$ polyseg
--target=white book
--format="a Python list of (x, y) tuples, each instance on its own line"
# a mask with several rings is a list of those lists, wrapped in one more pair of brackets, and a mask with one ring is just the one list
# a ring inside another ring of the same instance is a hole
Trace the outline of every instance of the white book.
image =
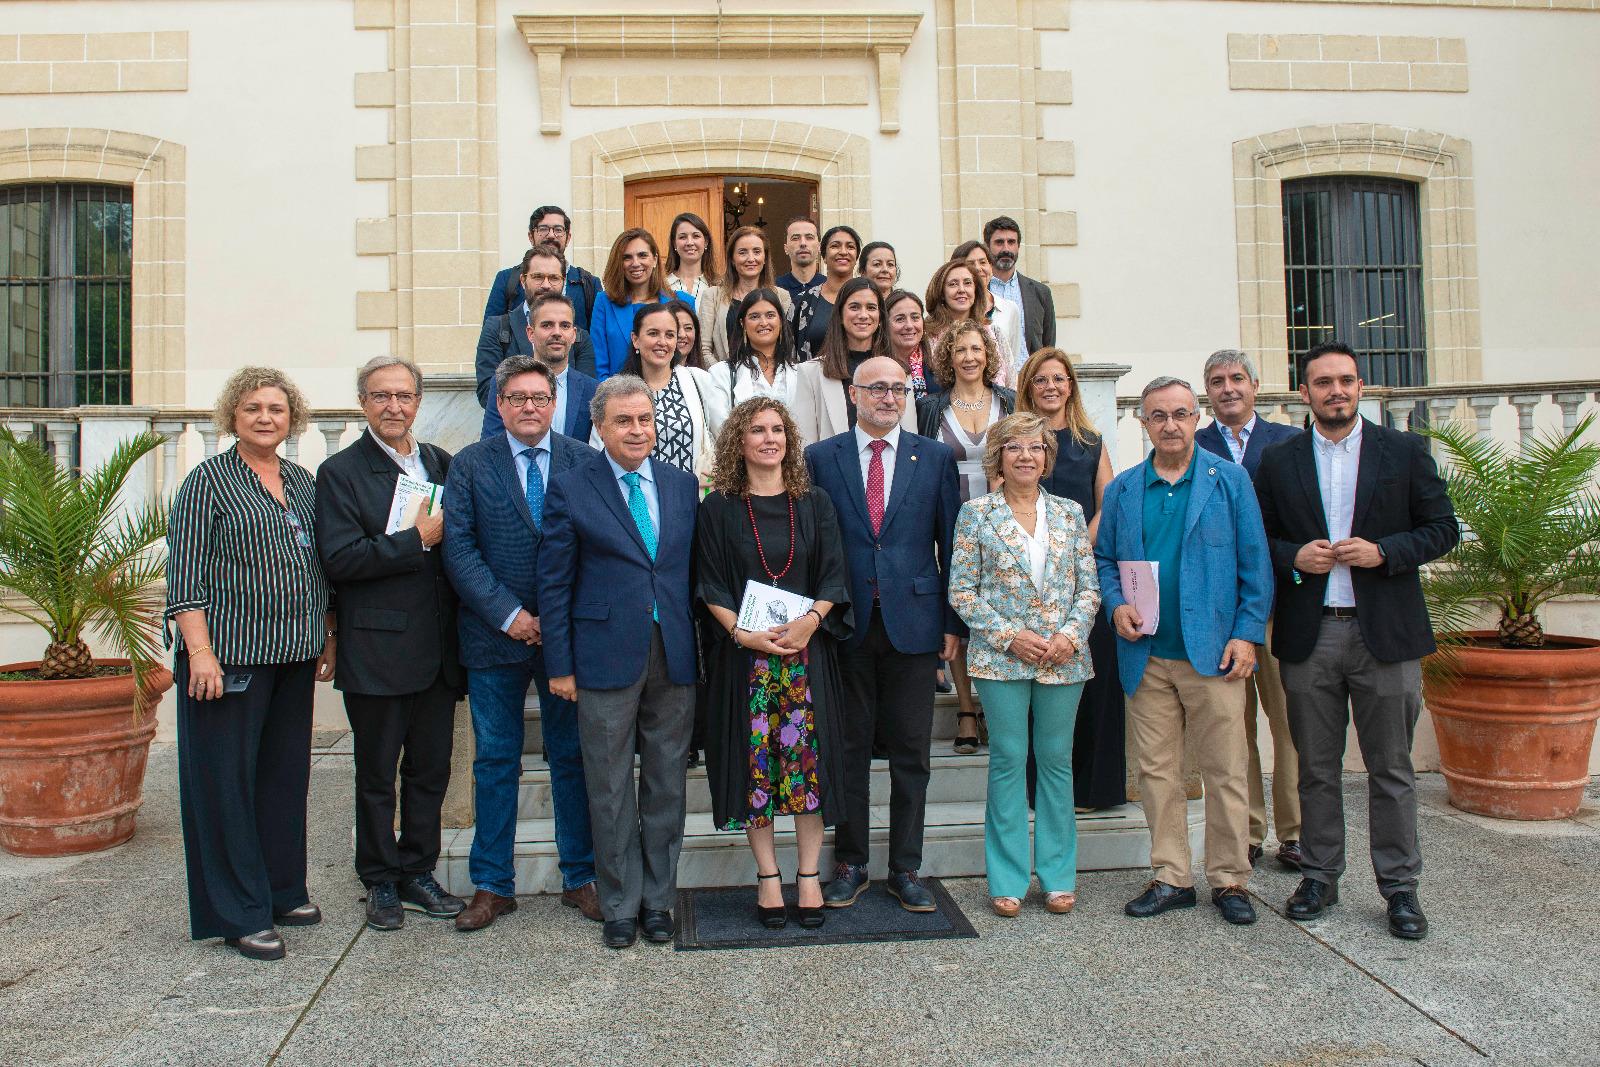
[(431, 515), (442, 507), (443, 488), (435, 483), (413, 478), (403, 473), (398, 476), (385, 533), (392, 534), (414, 527), (418, 518), (425, 512)]
[(815, 600), (775, 587), (751, 580), (745, 586), (736, 627), (748, 631), (765, 631), (795, 620), (812, 608)]

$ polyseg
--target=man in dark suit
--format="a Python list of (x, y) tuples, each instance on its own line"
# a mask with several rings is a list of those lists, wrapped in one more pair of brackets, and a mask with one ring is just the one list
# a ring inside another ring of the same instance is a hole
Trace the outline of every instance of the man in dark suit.
[[(356, 787), (355, 868), (367, 891), (367, 921), (375, 930), (400, 930), (406, 908), (437, 918), (453, 918), (464, 903), (441, 888), (433, 876), (441, 845), (441, 807), (450, 776), (454, 710), (463, 682), (456, 637), (457, 599), (441, 565), (442, 515), (422, 514), (411, 528), (387, 533), (392, 500), (401, 473), (432, 483), (444, 483), (452, 457), (437, 446), (417, 442), (410, 432), (422, 399), (422, 375), (412, 362), (383, 355), (366, 363), (357, 375), (357, 394), (369, 426), (354, 442), (323, 462), (316, 481), (316, 533), (323, 568), (337, 595), (338, 642), (335, 675), (353, 732)], [(399, 838), (394, 833), (397, 763), (402, 801)]]
[[(475, 357), (476, 390), (480, 406), (485, 409), (479, 438), (493, 436), (504, 430), (493, 392), (495, 370), (503, 359), (514, 354), (535, 356), (549, 364), (558, 376), (558, 394), (572, 391), (564, 379), (569, 367), (593, 381), (594, 353), (588, 333), (579, 325), (569, 297), (568, 304), (571, 329), (564, 334), (565, 345), (558, 351), (540, 351), (533, 336), (532, 305), (547, 295), (563, 295), (560, 281), (562, 259), (549, 246), (536, 246), (525, 255), (521, 271), (530, 297), (503, 314), (486, 317), (481, 329)], [(573, 437), (566, 422), (559, 420), (552, 424), (557, 431)], [(585, 429), (581, 440), (587, 440), (587, 417), (580, 416)], [(569, 417), (578, 409), (568, 406), (563, 412)]]
[[(653, 400), (642, 379), (618, 374), (601, 383), (592, 402), (593, 418), (605, 451), (551, 481), (539, 590), (552, 692), (576, 701), (589, 793), (605, 944), (616, 949), (633, 945), (640, 931), (652, 942), (671, 941), (677, 865), (685, 821), (685, 769), (691, 731), (697, 664), (692, 602), (691, 562), (698, 498), (696, 477), (650, 457), (656, 439)], [(635, 752), (639, 763), (637, 792), (634, 783)]]
[[(537, 207), (530, 215), (528, 235), (529, 246), (548, 245), (564, 257), (572, 235), (571, 219), (561, 207), (554, 205)], [(581, 329), (587, 330), (601, 287), (598, 279), (591, 273), (577, 266), (564, 264), (565, 291), (574, 304), (576, 320)], [(484, 311), (484, 319), (507, 313), (526, 299), (527, 293), (521, 281), (521, 270), (514, 264), (498, 271), (489, 290)]]
[(497, 404), (508, 430), (464, 448), (452, 466), (446, 486), (446, 567), (464, 605), (460, 627), (463, 664), (467, 667), (475, 743), (474, 769), (476, 828), (469, 861), (475, 896), (457, 920), (458, 930), (477, 930), (515, 908), (514, 843), (524, 735), (524, 705), (530, 680), (538, 690), (544, 751), (549, 767), (564, 902), (592, 919), (599, 919), (585, 777), (575, 706), (551, 692), (541, 640), (541, 608), (536, 589), (548, 530), (545, 503), (549, 481), (594, 454), (588, 447), (549, 430), (555, 399), (554, 374), (533, 357), (512, 356), (496, 372)]
[(998, 216), (984, 226), (984, 240), (994, 270), (988, 287), (995, 296), (1009, 300), (1017, 306), (1022, 317), (1022, 333), (1027, 352), (1018, 357), (1018, 365), (1033, 352), (1056, 345), (1056, 327), (1053, 295), (1048, 286), (1017, 271), (1016, 267), (1020, 252), (1020, 226), (1009, 216)]
[(888, 751), (891, 785), (888, 890), (910, 911), (936, 910), (930, 891), (917, 880), (922, 853), (937, 661), (957, 656), (956, 618), (946, 598), (951, 545), (960, 499), (953, 451), (943, 443), (900, 430), (907, 399), (904, 368), (890, 358), (874, 357), (857, 368), (849, 390), (858, 415), (854, 429), (808, 447), (805, 456), (812, 481), (835, 501), (859, 624), (853, 637), (839, 648), (840, 671), (852, 708), (844, 728), (845, 812), (835, 831), (835, 872), (823, 896), (828, 907), (849, 907), (867, 887), (870, 837), (869, 780), (874, 736), (881, 736)]
[[(551, 420), (552, 429), (581, 442), (588, 444), (592, 427), (589, 409), (589, 402), (598, 383), (593, 377), (571, 367), (569, 357), (578, 331), (574, 324), (571, 301), (559, 291), (543, 293), (535, 297), (531, 306), (518, 312), (525, 320), (524, 337), (534, 357), (547, 365), (555, 376), (557, 400)], [(482, 436), (492, 436), (504, 431), (497, 404), (486, 408)]]
[(1380, 892), (1387, 900), (1389, 933), (1399, 938), (1421, 939), (1429, 928), (1416, 896), (1421, 867), (1411, 745), (1421, 706), (1421, 659), (1436, 649), (1419, 579), (1419, 567), (1447, 553), (1460, 538), (1451, 501), (1424, 439), (1364, 420), (1358, 409), (1362, 386), (1354, 350), (1337, 341), (1313, 347), (1300, 361), (1300, 394), (1313, 412), (1312, 430), (1265, 453), (1255, 480), (1278, 588), (1272, 649), (1281, 662), (1290, 723), (1299, 755), (1303, 879), (1287, 904), (1289, 918), (1314, 919), (1338, 899), (1338, 881), (1345, 868), (1342, 769), (1348, 723), (1353, 719), (1368, 778), (1371, 854)]
[[(1279, 846), (1276, 857), (1281, 865), (1293, 870), (1299, 869), (1301, 820), (1298, 793), (1298, 761), (1288, 722), (1279, 664), (1266, 645), (1257, 647), (1257, 671), (1246, 683), (1245, 725), (1249, 764), (1247, 779), (1250, 801), (1248, 854), (1252, 865), (1263, 856), (1267, 825), (1262, 769), (1257, 740), (1258, 705), (1266, 714), (1274, 750), (1273, 815)], [(1207, 358), (1202, 375), (1214, 420), (1195, 434), (1196, 445), (1243, 466), (1252, 479), (1267, 448), (1302, 434), (1301, 429), (1259, 417), (1254, 407), (1259, 381), (1253, 363), (1243, 351), (1223, 348)], [(1272, 631), (1269, 619), (1267, 634), (1269, 643)]]

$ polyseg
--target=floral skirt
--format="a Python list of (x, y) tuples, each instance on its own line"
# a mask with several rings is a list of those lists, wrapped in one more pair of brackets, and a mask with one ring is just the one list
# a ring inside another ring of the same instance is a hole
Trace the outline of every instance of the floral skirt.
[(807, 654), (803, 652), (793, 656), (753, 656), (749, 678), (749, 780), (748, 811), (743, 818), (730, 819), (723, 830), (770, 826), (775, 816), (819, 813), (821, 806), (816, 725), (807, 673)]

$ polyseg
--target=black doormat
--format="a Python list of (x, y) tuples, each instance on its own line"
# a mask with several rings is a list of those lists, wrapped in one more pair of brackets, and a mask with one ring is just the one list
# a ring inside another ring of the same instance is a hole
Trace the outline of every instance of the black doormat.
[(850, 908), (826, 909), (826, 924), (814, 930), (802, 929), (795, 920), (796, 897), (793, 885), (785, 886), (785, 897), (789, 910), (789, 922), (783, 929), (769, 930), (760, 924), (755, 914), (756, 889), (750, 886), (678, 890), (676, 950), (765, 948), (978, 937), (972, 925), (937, 879), (925, 878), (920, 881), (930, 891), (938, 907), (933, 913), (915, 913), (904, 910), (880, 882), (874, 882)]

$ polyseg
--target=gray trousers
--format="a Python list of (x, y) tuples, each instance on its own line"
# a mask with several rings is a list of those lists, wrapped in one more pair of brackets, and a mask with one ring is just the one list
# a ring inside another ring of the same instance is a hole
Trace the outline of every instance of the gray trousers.
[(1346, 868), (1342, 771), (1348, 724), (1353, 718), (1359, 746), (1368, 774), (1370, 852), (1380, 892), (1386, 899), (1399, 891), (1415, 891), (1422, 866), (1417, 830), (1417, 805), (1410, 746), (1421, 709), (1420, 660), (1381, 663), (1367, 650), (1357, 620), (1324, 616), (1313, 653), (1301, 663), (1280, 662), (1290, 727), (1298, 753), (1303, 877), (1335, 884)]
[[(577, 703), (579, 733), (590, 808), (599, 903), (606, 921), (637, 918), (642, 908), (670, 911), (675, 899), (678, 862), (684, 828), (687, 753), (693, 724), (694, 687), (670, 682), (659, 627), (654, 624), (648, 660), (638, 680), (626, 688), (613, 690), (579, 689)], [(636, 749), (640, 760), (637, 792), (633, 774)]]

